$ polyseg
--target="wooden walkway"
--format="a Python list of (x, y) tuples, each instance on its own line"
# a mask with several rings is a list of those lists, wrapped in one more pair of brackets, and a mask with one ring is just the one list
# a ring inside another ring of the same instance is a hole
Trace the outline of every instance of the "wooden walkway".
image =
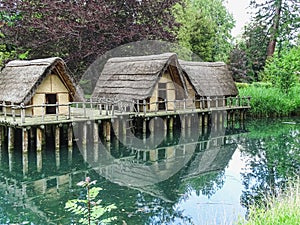
[[(234, 97), (232, 98), (223, 98), (192, 100), (186, 100), (166, 101), (149, 103), (138, 101), (120, 101), (102, 100), (94, 102), (90, 101), (84, 102), (73, 102), (66, 104), (51, 104), (20, 106), (0, 104), (2, 112), (0, 110), (0, 125), (12, 126), (22, 128), (22, 127), (46, 125), (53, 124), (60, 124), (92, 121), (107, 120), (127, 116), (131, 118), (140, 117), (148, 118), (149, 117), (159, 117), (194, 114), (209, 114), (215, 111), (231, 111), (246, 110), (250, 108), (250, 97)], [(42, 108), (42, 115), (38, 116), (34, 116), (26, 115), (26, 111), (35, 109), (36, 108)], [(56, 114), (45, 114), (46, 110), (48, 106), (56, 108)], [(67, 112), (61, 113), (59, 112), (61, 107), (67, 108)], [(163, 109), (159, 109), (163, 105)], [(156, 105), (154, 107), (150, 105)]]

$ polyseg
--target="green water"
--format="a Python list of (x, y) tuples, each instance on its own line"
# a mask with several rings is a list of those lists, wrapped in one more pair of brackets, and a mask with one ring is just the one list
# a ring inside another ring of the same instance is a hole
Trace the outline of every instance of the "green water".
[(0, 224), (77, 224), (78, 217), (64, 210), (65, 203), (70, 199), (82, 198), (85, 194), (85, 190), (76, 185), (79, 181), (83, 180), (88, 176), (97, 181), (96, 185), (103, 188), (99, 195), (104, 204), (114, 204), (118, 207), (109, 215), (118, 217), (114, 224), (122, 224), (122, 220), (129, 224), (231, 224), (239, 217), (245, 217), (249, 206), (260, 199), (267, 192), (275, 192), (285, 185), (287, 179), (298, 174), (300, 167), (300, 154), (299, 150), (300, 138), (300, 118), (289, 119), (248, 121), (242, 128), (238, 125), (230, 129), (212, 130), (200, 133), (195, 130), (183, 134), (178, 131), (171, 135), (158, 134), (138, 144), (143, 146), (138, 148), (132, 140), (120, 141), (114, 140), (110, 145), (98, 146), (89, 145), (86, 149), (79, 144), (71, 151), (64, 147), (56, 155), (50, 140), (42, 153), (42, 165), (38, 166), (36, 153), (34, 148), (30, 149), (28, 157), (28, 172), (24, 172), (24, 167), (22, 161), (21, 147), (17, 145), (13, 152), (8, 152), (5, 142), (1, 149), (0, 180)]

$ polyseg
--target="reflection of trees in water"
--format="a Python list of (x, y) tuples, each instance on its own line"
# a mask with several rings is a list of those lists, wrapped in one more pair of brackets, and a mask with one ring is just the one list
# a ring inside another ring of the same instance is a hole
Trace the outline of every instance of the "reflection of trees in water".
[(258, 125), (248, 126), (250, 132), (248, 136), (249, 138), (244, 144), (244, 149), (242, 153), (249, 159), (247, 162), (247, 167), (242, 174), (243, 178), (243, 184), (245, 188), (241, 197), (241, 203), (248, 209), (253, 204), (265, 204), (266, 198), (270, 194), (274, 196), (282, 189), (286, 186), (288, 179), (295, 177), (300, 170), (300, 134), (297, 126), (279, 123), (268, 123), (270, 124), (255, 123)]

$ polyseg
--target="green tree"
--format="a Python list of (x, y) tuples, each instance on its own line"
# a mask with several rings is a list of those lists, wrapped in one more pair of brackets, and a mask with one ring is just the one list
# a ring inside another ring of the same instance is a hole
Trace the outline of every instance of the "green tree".
[(275, 50), (278, 43), (279, 47), (278, 53), (279, 55), (283, 44), (287, 41), (294, 40), (299, 33), (300, 21), (300, 0), (266, 0), (262, 3), (258, 3), (254, 0), (251, 0), (251, 7), (256, 10), (253, 20), (260, 24), (262, 28), (265, 28), (266, 32), (266, 39), (268, 43), (265, 53), (268, 57), (274, 55)]
[(231, 30), (234, 26), (234, 21), (232, 16), (227, 10), (223, 4), (223, 0), (185, 0), (183, 4), (177, 4), (174, 8), (174, 13), (176, 20), (180, 25), (179, 29), (177, 31), (177, 38), (180, 45), (192, 51), (199, 56), (202, 60), (209, 61), (227, 61), (231, 48), (231, 40), (232, 42)]
[(281, 57), (275, 55), (267, 61), (266, 65), (261, 75), (264, 81), (272, 82), (275, 86), (279, 87), (281, 91), (287, 94), (289, 93), (292, 87), (296, 84), (299, 79), (300, 67), (299, 61), (300, 57), (300, 47), (298, 46), (284, 52)]

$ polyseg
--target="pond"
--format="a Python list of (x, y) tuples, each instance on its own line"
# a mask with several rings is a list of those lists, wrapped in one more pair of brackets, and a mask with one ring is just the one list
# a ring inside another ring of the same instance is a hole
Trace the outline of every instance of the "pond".
[(174, 132), (174, 134), (158, 134), (152, 135), (145, 140), (135, 137), (131, 140), (113, 140), (110, 144), (91, 146), (84, 148), (79, 144), (71, 149), (61, 147), (59, 154), (55, 154), (51, 144), (42, 151), (42, 167), (38, 166), (37, 154), (33, 148), (29, 152), (29, 163), (28, 174), (23, 174), (21, 147), (17, 145), (13, 152), (7, 150), (7, 144), (3, 143), (1, 150), (0, 179), (0, 224), (77, 224), (79, 217), (64, 210), (66, 202), (71, 199), (82, 198), (85, 194), (85, 189), (75, 184), (88, 177), (97, 181), (94, 186), (103, 188), (98, 195), (104, 205), (114, 204), (118, 207), (105, 216), (117, 216), (116, 224), (231, 224), (240, 217), (246, 217), (249, 206), (260, 199), (266, 193), (272, 193), (284, 186), (288, 178), (295, 177), (300, 168), (300, 118), (286, 118), (273, 120), (253, 120), (219, 130), (213, 128), (203, 131)]

